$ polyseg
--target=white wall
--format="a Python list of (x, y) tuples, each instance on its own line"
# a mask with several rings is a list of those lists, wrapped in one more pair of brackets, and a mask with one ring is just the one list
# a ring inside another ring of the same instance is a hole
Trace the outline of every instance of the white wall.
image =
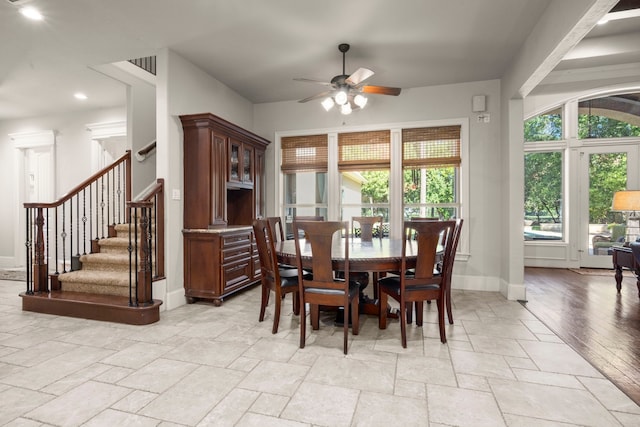
[(164, 50), (157, 55), (157, 177), (165, 179), (165, 207), (166, 213), (165, 240), (166, 278), (165, 289), (154, 289), (154, 297), (162, 299), (167, 310), (185, 304), (184, 291), (182, 226), (183, 228), (183, 201), (170, 198), (174, 189), (184, 193), (183, 178), (183, 133), (179, 116), (183, 115), (209, 112), (251, 131), (253, 117), (252, 104), (212, 77), (180, 56), (168, 50)]
[(139, 84), (131, 85), (128, 90), (127, 123), (127, 134), (132, 152), (132, 194), (134, 197), (149, 185), (155, 182), (156, 176), (156, 151), (151, 152), (142, 162), (138, 161), (135, 155), (136, 152), (147, 145), (156, 138), (156, 87), (144, 82), (140, 82)]
[[(500, 184), (502, 175), (500, 165), (500, 82), (496, 80), (429, 87), (405, 89), (399, 97), (371, 96), (367, 108), (349, 116), (342, 116), (336, 111), (325, 112), (318, 102), (302, 104), (295, 101), (254, 105), (254, 132), (272, 141), (276, 132), (313, 129), (322, 129), (366, 125), (460, 118), (468, 117), (470, 124), (470, 151), (468, 157), (462, 160), (470, 162), (470, 186), (469, 217), (465, 219), (464, 227), (469, 227), (470, 254), (467, 262), (457, 262), (454, 274), (459, 276), (453, 287), (461, 288), (498, 290), (501, 258), (509, 255), (503, 253), (499, 244), (501, 236), (509, 232), (502, 223), (500, 214), (501, 198)], [(267, 150), (266, 161), (267, 201), (267, 215), (278, 215), (275, 185), (278, 181), (278, 167), (275, 163), (274, 146), (270, 145)], [(477, 114), (471, 112), (471, 100), (473, 95), (487, 95), (487, 111), (491, 116), (491, 123), (477, 123)]]
[(55, 138), (56, 176), (55, 195), (56, 199), (67, 192), (76, 185), (91, 175), (91, 134), (86, 129), (86, 124), (93, 123), (121, 121), (126, 119), (125, 107), (93, 110), (63, 115), (58, 115), (0, 122), (0, 178), (2, 182), (0, 189), (0, 219), (0, 266), (14, 266), (16, 233), (15, 226), (18, 216), (24, 214), (22, 207), (18, 206), (16, 153), (8, 134), (47, 130), (54, 130), (56, 134)]

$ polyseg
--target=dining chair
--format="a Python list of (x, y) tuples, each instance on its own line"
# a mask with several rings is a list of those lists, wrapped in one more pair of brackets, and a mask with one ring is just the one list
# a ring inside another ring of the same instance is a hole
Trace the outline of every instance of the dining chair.
[[(383, 216), (353, 216), (352, 219), (352, 233), (353, 237), (358, 237), (364, 242), (369, 242), (373, 240), (373, 236), (374, 226), (378, 224), (377, 234), (380, 239), (382, 236)], [(359, 228), (356, 227), (356, 224), (359, 225)], [(359, 236), (358, 235), (358, 229), (359, 231)]]
[(268, 217), (266, 218), (273, 233), (274, 237), (277, 241), (281, 241), (285, 240), (284, 231), (282, 223), (281, 217)]
[[(294, 219), (294, 221), (325, 221), (325, 218), (322, 216), (295, 216)], [(306, 238), (306, 236), (303, 237)]]
[(306, 304), (310, 305), (310, 318), (313, 331), (319, 329), (319, 306), (344, 307), (344, 333), (343, 352), (347, 355), (349, 323), (347, 319), (351, 318), (352, 332), (356, 336), (359, 331), (359, 319), (358, 306), (359, 284), (349, 279), (349, 233), (344, 234), (344, 244), (340, 245), (344, 256), (344, 278), (335, 277), (332, 260), (332, 250), (334, 243), (343, 238), (342, 231), (348, 229), (348, 222), (332, 221), (302, 221), (294, 220), (293, 225), (295, 236), (305, 235), (304, 245), (310, 249), (312, 272), (312, 277), (302, 275), (302, 262), (301, 239), (295, 239), (295, 245), (299, 272), (300, 324), (300, 348), (304, 348), (306, 333)]
[[(453, 235), (456, 221), (406, 221), (404, 225), (403, 244), (400, 275), (386, 277), (379, 280), (379, 329), (386, 329), (387, 323), (387, 303), (389, 295), (399, 303), (402, 347), (407, 348), (406, 334), (407, 324), (406, 310), (411, 307), (410, 303), (415, 303), (416, 309), (416, 326), (422, 326), (423, 320), (423, 302), (436, 299), (438, 313), (438, 320), (441, 342), (446, 344), (446, 338), (444, 318), (445, 302), (448, 282), (444, 279), (444, 275), (434, 272), (434, 266), (439, 255), (439, 245), (443, 246), (443, 268), (447, 269), (449, 264), (450, 247), (453, 243)], [(416, 265), (412, 271), (408, 270), (407, 259), (408, 255), (416, 255)], [(418, 251), (414, 254), (409, 253), (415, 244)], [(415, 243), (410, 240), (415, 234)]]
[(446, 257), (447, 265), (444, 258), (442, 262), (441, 273), (443, 275), (443, 279), (447, 282), (445, 287), (446, 291), (445, 300), (448, 320), (450, 324), (454, 324), (453, 319), (451, 301), (451, 280), (452, 272), (463, 223), (462, 217), (455, 220), (455, 226), (453, 232), (451, 245), (448, 249), (450, 253)]
[[(266, 219), (269, 223), (274, 238), (274, 242), (283, 241), (285, 240), (284, 229), (281, 218), (279, 217), (267, 217)], [(290, 265), (282, 263), (278, 263), (279, 269), (296, 269), (297, 267)]]
[(295, 216), (294, 218), (294, 222), (295, 220), (300, 221), (323, 221), (325, 220), (324, 216)]
[[(265, 313), (271, 291), (275, 292), (275, 308), (272, 331), (273, 334), (277, 333), (280, 319), (282, 301), (287, 293), (293, 293), (293, 314), (298, 315), (300, 311), (299, 306), (300, 302), (298, 294), (299, 289), (298, 284), (299, 276), (297, 268), (280, 268), (277, 261), (277, 255), (274, 244), (273, 231), (267, 219), (256, 219), (253, 223), (253, 228), (260, 261), (262, 294), (259, 318), (260, 323), (264, 320)], [(307, 274), (303, 270), (303, 275)]]
[[(407, 323), (411, 325), (413, 317), (414, 304), (409, 302), (407, 307), (406, 312)], [(438, 217), (427, 217), (413, 216), (409, 219), (412, 221), (438, 221), (441, 219)], [(400, 275), (400, 271), (391, 271), (392, 274)], [(412, 239), (416, 239), (415, 232), (411, 236)], [(427, 304), (431, 304), (431, 300), (427, 300)], [(409, 273), (413, 273), (412, 269), (409, 269)], [(417, 312), (417, 307), (416, 310)]]
[[(383, 223), (383, 216), (354, 216), (352, 219), (352, 237), (358, 237), (358, 233), (362, 242), (373, 242), (373, 234), (374, 226), (378, 224), (377, 232), (378, 238), (382, 239)], [(365, 303), (369, 302), (363, 290), (369, 285), (369, 272), (352, 273), (352, 280), (357, 280), (360, 284), (360, 300)], [(373, 296), (374, 300), (378, 298), (377, 282), (378, 278), (378, 274), (373, 272), (373, 279), (374, 287)], [(356, 228), (356, 223), (360, 227)]]

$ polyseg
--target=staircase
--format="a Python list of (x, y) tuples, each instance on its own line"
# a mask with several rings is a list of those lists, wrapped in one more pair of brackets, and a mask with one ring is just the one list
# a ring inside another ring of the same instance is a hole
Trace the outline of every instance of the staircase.
[(129, 293), (130, 278), (135, 282), (135, 277), (131, 277), (129, 271), (129, 224), (119, 224), (114, 227), (116, 235), (98, 241), (99, 252), (81, 255), (79, 259), (82, 265), (82, 269), (60, 274), (57, 279), (60, 283), (62, 289), (66, 291), (88, 293), (102, 295), (110, 295), (128, 297)]
[(129, 247), (129, 224), (119, 224), (114, 227), (115, 236), (102, 239), (98, 241), (99, 252), (92, 253), (80, 256), (81, 269), (51, 276), (52, 290), (48, 293), (21, 294), (23, 301), (23, 310), (65, 316), (76, 317), (136, 325), (144, 325), (153, 323), (159, 320), (159, 308), (163, 301), (153, 300), (146, 303), (137, 303), (135, 287), (136, 279), (135, 268), (130, 274)]
[[(158, 322), (161, 302), (152, 298), (152, 280), (164, 278), (164, 235), (163, 181), (159, 179), (136, 201), (127, 201), (130, 193), (130, 151), (113, 165), (96, 174), (54, 203), (25, 203), (27, 225), (31, 224), (27, 239), (27, 290), (21, 294), (23, 310), (50, 314), (137, 325), (143, 325)], [(137, 225), (125, 223), (130, 217)]]

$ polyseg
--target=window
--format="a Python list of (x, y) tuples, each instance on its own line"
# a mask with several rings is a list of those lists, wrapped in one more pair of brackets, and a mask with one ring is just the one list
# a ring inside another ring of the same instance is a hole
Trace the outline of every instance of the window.
[(389, 223), (389, 182), (390, 160), (390, 130), (381, 130), (338, 134), (338, 169), (340, 173), (341, 187), (341, 219), (349, 222), (353, 216), (383, 216), (383, 223)]
[[(275, 134), (281, 156), (280, 213), (289, 224), (295, 215), (323, 216), (329, 220), (350, 220), (354, 216), (383, 216), (384, 234), (394, 238), (401, 237), (403, 217), (422, 216), (437, 216), (444, 219), (467, 216), (468, 197), (468, 162), (461, 161), (468, 151), (468, 118), (448, 120), (413, 122), (409, 125), (398, 124), (360, 127), (343, 126), (310, 135), (298, 134), (290, 131)], [(468, 227), (463, 227), (459, 249), (462, 255), (468, 252)], [(411, 198), (404, 198), (407, 188), (414, 188)], [(424, 189), (422, 200), (420, 188)]]
[(544, 141), (555, 141), (563, 139), (562, 126), (562, 117), (561, 108), (557, 108), (528, 119), (524, 123), (524, 138), (525, 142)]
[(437, 217), (443, 219), (455, 218), (459, 216), (459, 182), (461, 158), (461, 126), (441, 126), (409, 129), (403, 129), (402, 134), (403, 158), (403, 190), (404, 218), (409, 219), (413, 217)]
[(292, 221), (295, 216), (322, 216), (327, 218), (327, 184), (328, 142), (327, 135), (309, 135), (307, 136), (283, 137), (281, 141), (282, 162), (281, 168), (284, 178), (284, 200), (285, 232), (287, 236), (292, 235)]
[(563, 194), (563, 156), (561, 150), (553, 152), (531, 152), (525, 154), (524, 165), (524, 209), (525, 213), (524, 224), (524, 240), (563, 240), (562, 206)]
[(640, 113), (637, 106), (640, 101), (640, 93), (632, 93), (628, 94), (622, 94), (580, 101), (578, 105), (579, 110), (578, 121), (578, 135), (580, 139), (607, 138), (629, 137), (640, 136)]

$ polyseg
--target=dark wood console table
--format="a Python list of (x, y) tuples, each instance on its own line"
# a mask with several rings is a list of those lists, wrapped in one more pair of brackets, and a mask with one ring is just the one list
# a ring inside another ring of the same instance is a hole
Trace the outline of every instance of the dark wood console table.
[(613, 264), (615, 271), (615, 276), (617, 292), (621, 293), (622, 276), (623, 278), (622, 272), (623, 268), (627, 268), (633, 272), (636, 276), (637, 282), (637, 286), (640, 299), (640, 266), (635, 261), (635, 260), (630, 247), (612, 247), (612, 254)]

